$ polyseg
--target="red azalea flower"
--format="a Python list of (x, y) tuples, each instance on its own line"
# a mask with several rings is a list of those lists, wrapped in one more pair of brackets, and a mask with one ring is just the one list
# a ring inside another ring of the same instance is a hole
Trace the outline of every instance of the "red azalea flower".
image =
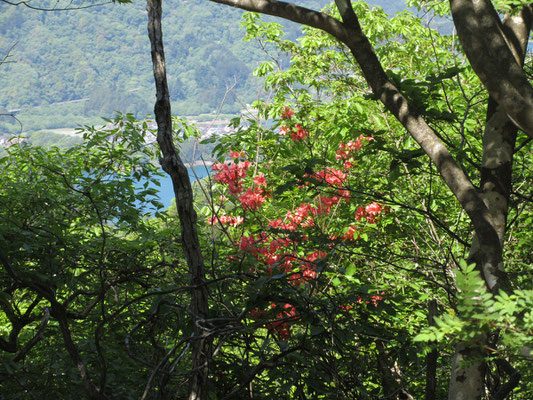
[(294, 141), (300, 141), (304, 140), (305, 137), (309, 136), (309, 135), (308, 131), (302, 128), (300, 124), (296, 124), (295, 127), (296, 131), (292, 131), (290, 135), (291, 139)]
[(266, 188), (266, 179), (263, 174), (262, 173), (254, 177), (253, 181), (256, 185), (261, 186), (265, 186)]
[(248, 209), (253, 210), (259, 208), (263, 204), (266, 199), (266, 196), (264, 196), (260, 188), (256, 187), (255, 189), (248, 189), (245, 193), (241, 195), (239, 199), (244, 210)]
[(376, 202), (375, 202), (368, 204), (365, 208), (365, 210), (368, 214), (376, 216), (380, 214), (382, 210), (382, 206), (378, 203)]
[(285, 107), (283, 113), (281, 115), (282, 119), (292, 119), (290, 118), (294, 115), (294, 111), (289, 108), (290, 107)]
[(244, 150), (242, 151), (230, 151), (228, 156), (231, 158), (236, 159), (241, 158), (245, 158), (245, 154)]

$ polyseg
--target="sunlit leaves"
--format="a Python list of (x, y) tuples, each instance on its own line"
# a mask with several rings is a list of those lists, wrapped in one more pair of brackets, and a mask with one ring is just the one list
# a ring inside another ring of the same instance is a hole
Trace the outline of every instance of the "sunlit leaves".
[(457, 308), (459, 313), (447, 313), (435, 319), (435, 326), (423, 329), (413, 340), (424, 342), (429, 341), (441, 342), (445, 340), (468, 340), (497, 328), (502, 336), (502, 343), (514, 352), (515, 356), (519, 354), (524, 346), (528, 347), (532, 346), (533, 320), (532, 316), (533, 302), (533, 291), (517, 289), (510, 294), (501, 291), (496, 295), (488, 293), (484, 283), (474, 265), (467, 265), (463, 259), (461, 265), (461, 270), (457, 272), (456, 281), (459, 292)]

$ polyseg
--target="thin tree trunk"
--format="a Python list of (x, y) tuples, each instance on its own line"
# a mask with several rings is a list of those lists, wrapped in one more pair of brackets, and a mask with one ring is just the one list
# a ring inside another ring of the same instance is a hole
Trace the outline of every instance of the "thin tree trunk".
[(208, 315), (208, 293), (205, 281), (205, 269), (201, 251), (197, 228), (197, 215), (193, 206), (193, 193), (187, 169), (177, 152), (172, 139), (172, 126), (170, 100), (167, 82), (165, 60), (161, 24), (162, 0), (147, 0), (148, 26), (156, 90), (156, 100), (154, 111), (158, 129), (157, 138), (162, 154), (160, 161), (163, 168), (171, 177), (175, 195), (178, 214), (181, 227), (181, 240), (191, 277), (191, 302), (190, 309), (194, 332), (194, 336), (191, 347), (192, 355), (192, 368), (189, 385), (188, 400), (207, 400), (208, 361), (210, 356), (210, 341), (202, 327), (202, 322)]
[(379, 371), (382, 383), (383, 391), (387, 400), (412, 400), (413, 398), (402, 385), (402, 380), (401, 378), (402, 374), (397, 362), (393, 359), (383, 343), (383, 341), (378, 339), (375, 343), (378, 352), (377, 367), (378, 371)]
[(66, 313), (66, 311), (63, 306), (58, 303), (52, 304), (51, 312), (58, 322), (59, 328), (63, 338), (65, 346), (70, 357), (77, 369), (80, 377), (82, 381), (85, 394), (88, 400), (105, 400), (106, 398), (104, 394), (100, 392), (96, 385), (93, 383), (86, 365), (83, 361), (75, 344), (72, 338), (68, 324)]

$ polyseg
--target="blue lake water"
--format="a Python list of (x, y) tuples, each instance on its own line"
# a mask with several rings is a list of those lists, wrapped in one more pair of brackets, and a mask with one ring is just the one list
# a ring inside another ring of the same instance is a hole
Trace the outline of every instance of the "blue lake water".
[[(160, 180), (161, 186), (158, 188), (159, 192), (160, 201), (167, 209), (171, 204), (173, 198), (174, 200), (174, 193), (171, 179), (169, 175), (164, 172), (164, 176)], [(200, 165), (188, 169), (191, 183), (208, 175), (211, 170), (211, 166), (206, 166)]]

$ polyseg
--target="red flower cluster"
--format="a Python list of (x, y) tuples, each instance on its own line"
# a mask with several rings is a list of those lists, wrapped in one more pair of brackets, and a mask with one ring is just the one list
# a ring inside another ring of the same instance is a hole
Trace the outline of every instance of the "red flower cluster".
[(240, 158), (245, 159), (245, 152), (243, 151), (230, 151), (228, 156), (231, 158), (235, 159), (239, 159)]
[[(383, 300), (383, 296), (384, 292), (382, 292), (377, 295), (375, 295), (371, 296), (369, 300), (364, 300), (365, 303), (368, 304), (372, 303), (375, 306), (377, 306), (380, 301)], [(360, 296), (357, 301), (358, 304), (360, 304), (364, 301), (363, 300)]]
[[(345, 240), (353, 241), (361, 238), (357, 228), (355, 225), (351, 225), (348, 227), (348, 231), (341, 237)], [(355, 235), (357, 232), (357, 237), (355, 237)]]
[(255, 189), (247, 189), (247, 191), (239, 197), (239, 199), (244, 210), (254, 210), (260, 207), (264, 203), (266, 199), (266, 195), (263, 194), (263, 190), (258, 187), (253, 188)]
[[(293, 233), (320, 224), (321, 219), (319, 216), (329, 214), (334, 206), (338, 205), (342, 200), (350, 201), (350, 193), (347, 188), (347, 170), (343, 170), (329, 167), (305, 176), (328, 192), (316, 197), (315, 204), (301, 203), (299, 207), (286, 211), (285, 215), (270, 221), (269, 226), (274, 229), (269, 234), (263, 233), (256, 235), (241, 236), (237, 243), (238, 249), (252, 256), (258, 261), (250, 271), (265, 274), (271, 274), (275, 271), (285, 272), (290, 283), (295, 286), (307, 285), (318, 277), (317, 260), (325, 257), (327, 253), (315, 251), (302, 258), (298, 255), (300, 250), (300, 242)], [(234, 160), (227, 164), (216, 163), (213, 167), (213, 171), (217, 171), (214, 180), (228, 186), (228, 191), (234, 198), (239, 200), (243, 210), (255, 210), (262, 206), (268, 196), (266, 179), (264, 175), (249, 176), (251, 164), (246, 158), (244, 152), (231, 151), (229, 157)], [(254, 309), (249, 312), (252, 318), (265, 319), (266, 328), (277, 335), (280, 340), (285, 340), (291, 337), (291, 326), (298, 317), (294, 306), (290, 304), (278, 304), (272, 303), (270, 311)], [(359, 239), (366, 223), (375, 224), (380, 216), (387, 208), (375, 201), (367, 205), (357, 208), (354, 224), (350, 225), (342, 236), (342, 240), (351, 241)], [(295, 112), (286, 106), (281, 115), (284, 125), (280, 127), (280, 135), (289, 135), (293, 141), (301, 141), (310, 135), (293, 117)], [(355, 140), (347, 143), (341, 142), (335, 158), (343, 161), (345, 168), (352, 167), (353, 152), (360, 150), (365, 140), (370, 141), (375, 138), (361, 135)], [(243, 223), (243, 217), (234, 217), (223, 215), (211, 217), (210, 223), (237, 226)], [(363, 303), (377, 305), (383, 298), (382, 293), (363, 298), (359, 297), (355, 304)], [(356, 304), (341, 306), (346, 312)], [(281, 238), (272, 238), (273, 234), (281, 235)]]
[(288, 107), (285, 107), (282, 114), (281, 113), (281, 118), (286, 120), (290, 120), (294, 114), (294, 111)]
[[(284, 304), (281, 308), (281, 312), (275, 315), (277, 320), (267, 324), (267, 328), (271, 331), (276, 331), (280, 340), (284, 340), (290, 338), (291, 334), (290, 325), (288, 321), (292, 320), (297, 319), (295, 307), (290, 304)], [(275, 303), (271, 304), (273, 310), (278, 307)]]
[(336, 191), (337, 195), (348, 200), (349, 196), (349, 191), (343, 188), (347, 175), (343, 172), (337, 169), (331, 168), (329, 167), (321, 171), (316, 172), (310, 175), (306, 174), (304, 176), (313, 178), (319, 181), (326, 183), (333, 188), (337, 189)]
[(265, 186), (266, 188), (266, 179), (262, 173), (253, 178), (253, 182), (258, 186)]
[(332, 196), (327, 196), (319, 195), (317, 198), (320, 203), (318, 207), (318, 214), (328, 214), (333, 206), (340, 202), (341, 199), (348, 200), (350, 196), (349, 191), (343, 188), (343, 186), (346, 180), (346, 174), (339, 170), (329, 167), (321, 171), (316, 172), (310, 175), (306, 174), (304, 176), (313, 178), (325, 183), (336, 189), (336, 195)]
[(307, 203), (302, 203), (296, 210), (287, 212), (285, 222), (280, 219), (273, 220), (269, 222), (269, 226), (278, 229), (291, 231), (295, 231), (298, 226), (305, 227), (314, 226), (313, 216), (318, 215), (318, 209), (315, 207)]
[(374, 224), (376, 223), (378, 217), (382, 212), (387, 210), (387, 208), (376, 202), (372, 202), (363, 208), (362, 206), (358, 207), (356, 214), (356, 220), (360, 222), (362, 218), (365, 218), (367, 223)]
[(290, 136), (292, 140), (296, 142), (304, 140), (305, 138), (309, 136), (309, 132), (302, 127), (301, 124), (295, 124), (295, 126), (291, 128), (292, 127), (282, 126), (280, 128), (279, 133), (281, 136), (285, 136), (289, 133)]
[[(252, 255), (259, 261), (263, 263), (267, 266), (266, 271), (270, 275), (274, 267), (288, 274), (291, 283), (297, 286), (304, 284), (317, 277), (316, 266), (316, 260), (326, 257), (325, 252), (316, 251), (301, 259), (296, 256), (288, 250), (294, 242), (286, 238), (281, 238), (269, 241), (266, 234), (256, 236), (252, 235), (248, 236), (242, 236), (239, 241), (238, 246), (241, 251), (246, 252)], [(298, 270), (293, 273), (293, 266), (294, 260), (299, 260)]]
[(352, 153), (356, 150), (360, 150), (362, 146), (363, 140), (371, 141), (375, 139), (371, 136), (367, 137), (361, 134), (355, 141), (350, 141), (347, 143), (341, 142), (339, 148), (339, 149), (336, 153), (336, 160), (344, 160), (344, 167), (347, 169), (353, 167), (353, 162)]
[(292, 283), (297, 286), (304, 284), (311, 280), (315, 279), (317, 277), (316, 266), (316, 260), (326, 257), (326, 253), (319, 251), (315, 251), (307, 256), (305, 262), (301, 263), (300, 267), (300, 271), (293, 274), (289, 278)]
[(240, 251), (246, 252), (253, 255), (257, 260), (267, 265), (267, 272), (270, 273), (273, 271), (271, 267), (277, 264), (279, 268), (290, 269), (290, 260), (286, 259), (282, 266), (278, 264), (284, 259), (284, 255), (278, 251), (281, 249), (286, 250), (291, 245), (291, 241), (288, 239), (279, 239), (268, 242), (268, 237), (265, 233), (257, 236), (252, 235), (241, 237), (238, 244)]
[(253, 252), (255, 251), (256, 247), (256, 243), (262, 241), (262, 238), (256, 239), (255, 235), (245, 236), (244, 235), (240, 237), (238, 245), (240, 251)]
[(217, 182), (228, 185), (228, 189), (233, 196), (242, 192), (242, 179), (246, 177), (248, 171), (251, 165), (249, 161), (245, 160), (237, 163), (225, 164), (221, 163), (217, 163), (213, 164), (212, 169), (214, 171), (218, 171), (214, 176), (214, 180)]
[(309, 176), (311, 176), (319, 180), (327, 183), (333, 187), (341, 187), (345, 183), (346, 179), (346, 174), (339, 170), (329, 167), (321, 171), (316, 172)]
[(317, 216), (318, 212), (317, 208), (307, 203), (302, 203), (296, 210), (287, 212), (286, 217), (292, 224), (296, 225), (300, 225), (303, 227), (314, 226), (313, 216)]
[(212, 225), (219, 223), (223, 225), (228, 225), (236, 227), (237, 226), (243, 223), (244, 219), (240, 216), (236, 217), (225, 215), (221, 215), (219, 216), (214, 216), (208, 219), (208, 223)]
[[(367, 223), (374, 224), (377, 222), (377, 218), (382, 212), (387, 210), (387, 208), (376, 202), (372, 202), (365, 207), (361, 206), (358, 207), (356, 212), (355, 219), (356, 221), (361, 222), (364, 217)], [(361, 238), (359, 233), (362, 230), (355, 225), (350, 225), (347, 232), (342, 236), (343, 239), (353, 241)], [(357, 232), (357, 238), (355, 235)]]
[(246, 177), (252, 163), (245, 159), (245, 152), (230, 151), (229, 157), (236, 160), (242, 157), (243, 161), (226, 164), (216, 163), (212, 166), (212, 170), (217, 172), (214, 176), (214, 181), (227, 185), (230, 193), (235, 196), (240, 194), (239, 199), (244, 210), (254, 210), (261, 206), (265, 201), (267, 196), (259, 186), (266, 186), (266, 179), (263, 174), (254, 177), (253, 182), (257, 186), (253, 188), (248, 188), (242, 195), (243, 187), (243, 179)]
[(294, 116), (294, 111), (289, 108), (290, 107), (285, 107), (281, 115), (281, 118), (286, 121), (286, 125), (281, 126), (279, 132), (280, 136), (286, 136), (288, 133), (291, 138), (295, 142), (304, 140), (305, 138), (309, 136), (309, 132), (302, 127), (300, 123), (293, 124), (291, 121), (293, 114)]
[(300, 141), (304, 140), (305, 137), (309, 136), (309, 135), (308, 131), (302, 128), (300, 124), (296, 124), (292, 130), (291, 131), (290, 136), (293, 141)]
[(330, 213), (332, 207), (339, 203), (341, 199), (341, 197), (337, 196), (327, 197), (329, 196), (320, 196), (320, 195), (316, 198), (318, 199), (320, 203), (318, 209), (318, 210), (320, 214), (326, 214)]
[[(291, 337), (291, 331), (290, 322), (298, 319), (296, 312), (295, 307), (290, 304), (286, 303), (281, 307), (281, 312), (278, 312), (275, 316), (275, 320), (266, 324), (267, 329), (272, 332), (276, 332), (280, 340), (285, 340)], [(260, 320), (264, 319), (268, 311), (266, 310), (261, 310), (257, 309), (250, 310), (250, 316), (255, 319)], [(273, 302), (271, 304), (271, 310), (274, 310), (278, 308), (278, 305)]]

